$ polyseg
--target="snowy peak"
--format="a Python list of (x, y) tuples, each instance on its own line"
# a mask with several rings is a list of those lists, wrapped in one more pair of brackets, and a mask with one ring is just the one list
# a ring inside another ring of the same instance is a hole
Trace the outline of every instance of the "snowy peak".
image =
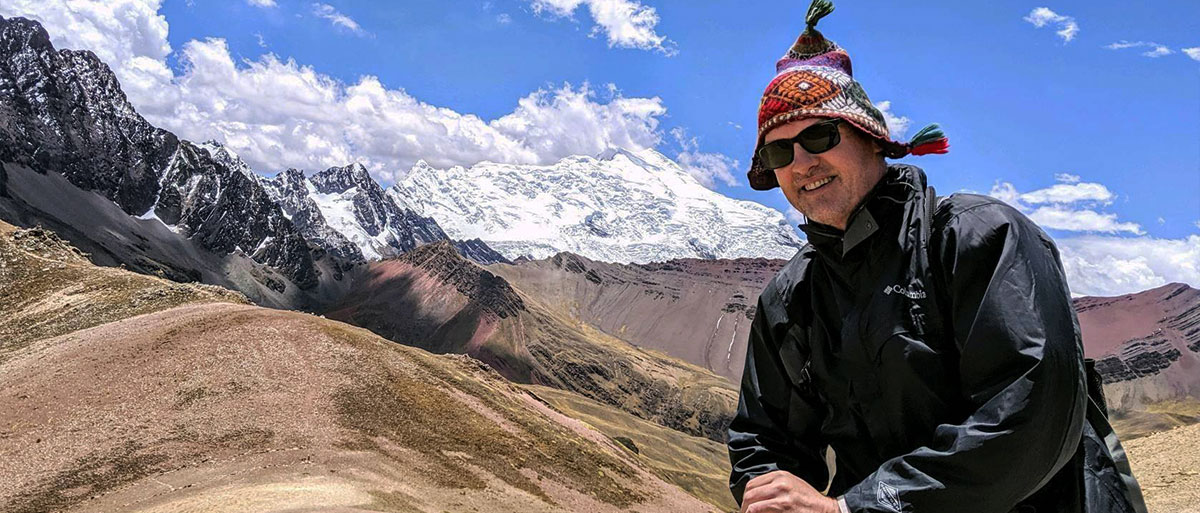
[(549, 166), (504, 164), (485, 162), (466, 168), (458, 166), (440, 171), (422, 162), (387, 192), (394, 198), (403, 198), (417, 211), (434, 218), (453, 239), (479, 238), (509, 259), (549, 257), (560, 251), (570, 251), (599, 261), (644, 263), (679, 258), (725, 258), (748, 257), (790, 258), (803, 243), (781, 213), (753, 202), (734, 200), (704, 187), (677, 164), (656, 151), (612, 148), (595, 157), (574, 155)]
[(310, 179), (317, 192), (324, 194), (342, 193), (356, 187), (371, 194), (376, 190), (382, 195), (382, 188), (374, 180), (364, 166), (359, 163), (354, 163), (347, 166), (339, 167), (332, 167), (324, 171), (314, 174)]
[(215, 140), (210, 140), (205, 142), (197, 144), (196, 146), (207, 151), (212, 159), (230, 169), (241, 173), (248, 178), (257, 181), (258, 177), (251, 170), (250, 166), (246, 163), (234, 152)]
[[(434, 220), (419, 215), (406, 206), (398, 204), (371, 176), (363, 165), (356, 163), (345, 166), (332, 167), (307, 178), (300, 170), (290, 169), (279, 174), (266, 183), (286, 213), (308, 238), (330, 252), (358, 262), (393, 257), (427, 243), (448, 239)], [(481, 257), (494, 258), (481, 248), (471, 247)]]

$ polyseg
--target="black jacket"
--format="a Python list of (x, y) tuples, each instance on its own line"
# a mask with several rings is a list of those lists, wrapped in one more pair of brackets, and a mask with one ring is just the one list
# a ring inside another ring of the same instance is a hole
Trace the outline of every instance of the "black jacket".
[[(730, 488), (739, 505), (748, 480), (774, 470), (787, 470), (833, 497), (842, 497), (851, 512), (1030, 512), (1145, 513), (1141, 492), (1107, 420), (1098, 381), (1089, 392), (1079, 328), (1056, 246), (1040, 228), (1015, 209), (991, 197), (959, 193), (936, 201), (919, 167), (894, 163), (851, 217), (845, 232), (812, 222), (802, 226), (810, 240), (761, 292), (753, 319), (737, 414), (729, 426)], [(823, 455), (827, 445), (834, 449), (837, 471), (830, 481)]]

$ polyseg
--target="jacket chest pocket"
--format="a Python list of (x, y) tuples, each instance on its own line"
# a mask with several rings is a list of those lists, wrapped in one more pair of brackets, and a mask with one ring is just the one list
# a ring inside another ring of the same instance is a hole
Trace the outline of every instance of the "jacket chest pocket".
[(797, 324), (791, 324), (779, 349), (780, 360), (785, 369), (794, 390), (804, 396), (812, 397), (817, 394), (813, 383), (811, 353), (803, 344), (806, 329)]

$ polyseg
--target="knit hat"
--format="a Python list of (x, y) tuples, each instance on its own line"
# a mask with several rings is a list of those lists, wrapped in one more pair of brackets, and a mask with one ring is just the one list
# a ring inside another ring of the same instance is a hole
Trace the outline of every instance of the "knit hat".
[(773, 170), (764, 167), (757, 155), (767, 132), (786, 123), (807, 117), (836, 117), (844, 119), (880, 143), (886, 157), (896, 159), (911, 154), (947, 153), (949, 141), (936, 123), (924, 127), (907, 143), (891, 140), (883, 114), (871, 103), (861, 85), (853, 79), (850, 57), (845, 50), (815, 29), (818, 20), (832, 12), (834, 8), (830, 0), (813, 0), (807, 12), (805, 29), (787, 52), (776, 64), (777, 73), (763, 93), (759, 106), (757, 142), (750, 169), (747, 174), (751, 187), (756, 190), (768, 190), (778, 186)]

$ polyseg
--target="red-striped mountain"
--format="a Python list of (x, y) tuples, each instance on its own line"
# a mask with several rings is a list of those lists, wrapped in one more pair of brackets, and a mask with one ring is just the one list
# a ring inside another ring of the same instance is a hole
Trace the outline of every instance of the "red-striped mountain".
[[(680, 259), (648, 264), (617, 264), (602, 262), (564, 252), (544, 260), (518, 260), (512, 264), (492, 264), (485, 267), (566, 315), (644, 348), (658, 350), (713, 371), (736, 382), (740, 380), (750, 322), (759, 292), (787, 261), (779, 259)], [(1105, 380), (1109, 403), (1119, 427), (1134, 435), (1200, 420), (1200, 291), (1183, 284), (1175, 283), (1133, 294), (1115, 297), (1081, 297), (1074, 300), (1082, 332), (1086, 356), (1095, 359)]]
[(571, 317), (539, 295), (527, 293), (504, 278), (461, 256), (447, 240), (413, 249), (398, 258), (371, 263), (355, 273), (353, 291), (326, 311), (325, 316), (363, 327), (393, 341), (439, 353), (464, 353), (483, 361), (512, 381), (548, 386), (577, 393), (679, 431), (722, 441), (738, 397), (732, 383), (718, 375), (655, 351), (641, 349)]

